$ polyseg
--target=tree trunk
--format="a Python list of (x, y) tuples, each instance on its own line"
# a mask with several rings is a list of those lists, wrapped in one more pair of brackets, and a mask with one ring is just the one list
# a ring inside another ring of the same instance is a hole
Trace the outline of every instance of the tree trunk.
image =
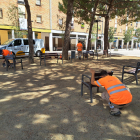
[(95, 18), (95, 14), (96, 10), (99, 0), (97, 0), (95, 4), (93, 13), (90, 25), (89, 34), (88, 39), (88, 43), (87, 50), (88, 52), (91, 46), (91, 37), (92, 29), (94, 22)]
[(70, 37), (71, 23), (73, 12), (73, 4), (74, 0), (68, 0), (67, 11), (66, 24), (65, 31), (64, 40), (63, 53), (62, 51), (63, 58), (64, 60), (68, 60), (68, 53), (69, 45)]
[(108, 37), (109, 23), (109, 16), (105, 16), (105, 22), (104, 35), (104, 50), (107, 54), (105, 55), (108, 55), (108, 51), (109, 45)]
[(30, 7), (28, 1), (29, 0), (24, 0), (27, 13), (28, 28), (28, 35), (29, 49), (29, 63), (34, 63), (34, 50), (33, 43), (32, 30), (31, 16)]

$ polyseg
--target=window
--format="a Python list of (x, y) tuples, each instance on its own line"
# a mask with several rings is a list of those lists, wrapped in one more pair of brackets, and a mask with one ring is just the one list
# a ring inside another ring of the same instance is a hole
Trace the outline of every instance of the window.
[(0, 18), (3, 18), (3, 15), (1, 7), (0, 10)]
[(24, 4), (24, 0), (18, 0), (17, 3), (22, 4)]
[(41, 23), (42, 21), (42, 17), (41, 16), (37, 16), (36, 21), (37, 23)]
[(36, 5), (40, 5), (39, 6), (41, 5), (41, 0), (36, 0)]
[(122, 33), (122, 29), (120, 29), (120, 33)]
[(21, 45), (21, 39), (18, 39), (14, 41), (14, 46), (18, 46)]
[(35, 40), (33, 40), (33, 45), (35, 45)]
[(59, 19), (59, 25), (61, 25), (61, 27), (63, 23), (63, 19)]
[[(24, 41), (23, 39), (24, 45), (29, 45), (28, 39), (24, 39)], [(35, 45), (35, 40), (33, 40), (33, 45)]]
[(27, 38), (26, 40), (23, 40), (24, 44), (25, 45), (29, 45), (28, 42)]
[(71, 29), (74, 29), (74, 18), (72, 17), (71, 25)]

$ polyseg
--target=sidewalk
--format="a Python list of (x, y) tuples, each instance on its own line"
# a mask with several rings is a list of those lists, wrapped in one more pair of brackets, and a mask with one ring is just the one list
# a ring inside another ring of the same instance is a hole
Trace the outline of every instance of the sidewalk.
[[(119, 49), (117, 50), (119, 51), (114, 51), (114, 49), (111, 50), (111, 55), (115, 55), (128, 56), (133, 56), (140, 57), (140, 50), (135, 49), (133, 50)], [(61, 51), (51, 51), (53, 52), (49, 51), (44, 51), (47, 53), (56, 53), (60, 54), (63, 52)], [(104, 53), (102, 52), (104, 51), (101, 51), (100, 50), (99, 55)], [(69, 56), (71, 53), (70, 49), (68, 52)], [(77, 50), (76, 53), (77, 55)], [(110, 49), (109, 50), (110, 52)]]
[[(115, 55), (128, 56), (133, 56), (140, 57), (140, 50), (135, 49), (133, 50), (119, 49), (117, 50), (119, 51), (114, 51), (114, 49), (111, 50), (111, 55)], [(99, 54), (103, 54), (103, 51), (102, 51), (100, 52), (99, 53)], [(109, 50), (110, 52), (110, 49)]]

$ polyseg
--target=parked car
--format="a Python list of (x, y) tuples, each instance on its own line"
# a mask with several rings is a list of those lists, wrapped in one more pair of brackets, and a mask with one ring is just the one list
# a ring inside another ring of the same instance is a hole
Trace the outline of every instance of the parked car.
[[(6, 49), (10, 51), (13, 51), (11, 52), (15, 55), (29, 55), (29, 46), (28, 39), (21, 38), (18, 38), (14, 39), (10, 39), (1, 45), (0, 44), (0, 49)], [(44, 44), (44, 43), (43, 39), (33, 39), (34, 53), (36, 56), (40, 56), (40, 53), (45, 51)], [(27, 53), (22, 53), (22, 52), (26, 52)], [(19, 53), (21, 54), (18, 54)]]

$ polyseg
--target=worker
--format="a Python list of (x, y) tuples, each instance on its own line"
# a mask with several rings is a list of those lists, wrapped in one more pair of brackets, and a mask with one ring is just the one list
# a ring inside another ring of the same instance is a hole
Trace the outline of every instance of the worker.
[[(3, 57), (2, 57), (4, 60), (2, 64), (4, 68), (6, 66), (5, 62), (6, 60), (5, 61), (5, 56), (9, 56), (12, 55), (12, 52), (8, 50), (4, 49), (2, 49), (2, 53)], [(9, 60), (8, 62), (10, 63)]]
[(106, 91), (102, 93), (101, 98), (102, 96), (103, 101), (106, 101), (108, 104), (111, 110), (110, 109), (110, 114), (116, 116), (120, 116), (121, 113), (119, 109), (119, 108), (123, 109), (122, 108), (127, 106), (131, 103), (132, 99), (132, 96), (128, 87), (125, 86), (117, 77), (108, 75), (107, 71), (103, 70), (101, 71), (101, 75), (102, 79), (101, 77), (98, 81), (95, 81), (95, 76), (94, 78), (95, 71), (92, 69), (90, 69), (91, 74), (92, 72), (91, 84), (94, 85), (99, 86), (97, 87), (103, 86), (106, 90)]
[(83, 46), (81, 42), (79, 41), (77, 45), (78, 56), (80, 60), (81, 59), (82, 51)]

